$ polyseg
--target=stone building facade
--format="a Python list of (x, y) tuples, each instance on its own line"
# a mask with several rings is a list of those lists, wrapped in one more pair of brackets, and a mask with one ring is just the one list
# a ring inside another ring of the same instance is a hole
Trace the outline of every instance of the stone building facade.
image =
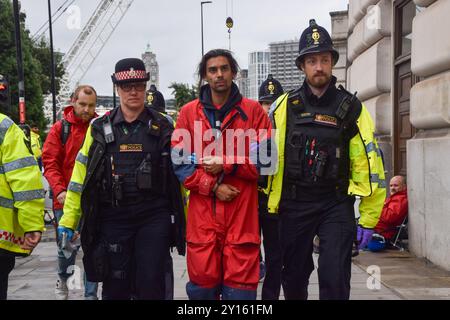
[(450, 0), (349, 0), (348, 25), (348, 49), (347, 88), (351, 91), (358, 91), (359, 98), (364, 102), (374, 119), (376, 135), (384, 155), (387, 179), (396, 174), (407, 175), (409, 205), (409, 248), (411, 252), (450, 271), (450, 168), (444, 165), (450, 158), (450, 37), (447, 32), (450, 28)]
[(337, 79), (337, 85), (341, 85), (346, 88), (346, 77), (347, 55), (347, 49), (348, 27), (348, 11), (337, 11), (335, 12), (330, 12), (331, 22), (331, 36), (333, 43), (334, 47), (339, 53), (339, 59), (333, 69), (333, 74)]

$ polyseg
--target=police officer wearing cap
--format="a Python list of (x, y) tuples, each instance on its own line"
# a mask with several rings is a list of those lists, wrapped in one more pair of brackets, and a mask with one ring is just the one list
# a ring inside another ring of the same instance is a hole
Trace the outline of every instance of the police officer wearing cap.
[[(261, 175), (258, 182), (258, 203), (260, 224), (263, 236), (264, 256), (264, 261), (261, 262), (261, 267), (266, 269), (261, 295), (262, 300), (278, 300), (280, 292), (281, 282), (282, 258), (279, 237), (279, 222), (278, 215), (269, 214), (267, 208), (267, 176)], [(267, 79), (261, 84), (259, 91), (259, 101), (264, 110), (268, 113), (270, 107), (277, 98), (283, 93), (283, 89), (281, 83), (270, 74)]]
[(184, 254), (183, 228), (184, 224), (184, 209), (180, 186), (173, 173), (169, 155), (170, 139), (173, 128), (161, 114), (153, 109), (145, 106), (145, 90), (149, 75), (145, 70), (144, 63), (139, 59), (129, 58), (118, 61), (112, 79), (120, 99), (120, 107), (93, 121), (88, 129), (84, 143), (77, 157), (64, 206), (64, 215), (60, 221), (59, 234), (67, 233), (67, 238), (71, 240), (74, 229), (81, 223), (81, 241), (84, 254), (83, 261), (88, 281), (103, 282), (103, 299), (165, 299), (165, 267), (170, 246), (177, 246), (179, 254)]
[[(280, 231), (283, 260), (282, 282), (286, 299), (307, 299), (307, 289), (310, 275), (314, 268), (312, 256), (314, 235), (318, 235), (320, 239), (319, 265), (318, 270), (320, 299), (349, 299), (350, 287), (352, 245), (356, 234), (361, 248), (368, 244), (380, 214), (386, 194), (384, 171), (380, 151), (374, 136), (374, 125), (368, 110), (356, 97), (341, 87), (336, 88), (336, 79), (332, 74), (332, 68), (339, 59), (339, 54), (334, 47), (330, 36), (326, 30), (311, 19), (309, 27), (304, 30), (299, 41), (299, 55), (295, 61), (298, 68), (305, 72), (306, 78), (301, 88), (281, 95), (271, 107), (270, 116), (277, 130), (278, 170), (269, 180), (268, 213), (280, 214)], [(361, 216), (356, 229), (353, 204), (356, 195), (362, 197), (359, 209)]]

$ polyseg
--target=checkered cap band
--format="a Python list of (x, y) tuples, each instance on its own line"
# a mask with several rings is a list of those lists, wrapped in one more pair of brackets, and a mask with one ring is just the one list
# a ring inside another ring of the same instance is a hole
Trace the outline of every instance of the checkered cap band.
[(132, 80), (136, 79), (137, 80), (147, 80), (147, 74), (145, 70), (126, 70), (128, 71), (124, 71), (118, 72), (114, 74), (116, 81)]

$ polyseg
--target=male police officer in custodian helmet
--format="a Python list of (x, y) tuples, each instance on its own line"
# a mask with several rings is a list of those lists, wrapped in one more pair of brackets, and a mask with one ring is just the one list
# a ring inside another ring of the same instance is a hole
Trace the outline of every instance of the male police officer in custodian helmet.
[(175, 126), (175, 122), (171, 116), (167, 114), (165, 106), (165, 100), (163, 94), (159, 91), (157, 89), (155, 85), (151, 85), (149, 89), (146, 93), (146, 105), (152, 108), (153, 108), (161, 114), (166, 117), (167, 120), (174, 126)]
[[(264, 253), (264, 262), (261, 262), (261, 269), (266, 269), (261, 295), (262, 300), (278, 300), (280, 292), (281, 282), (282, 258), (279, 237), (279, 220), (278, 215), (268, 213), (267, 206), (267, 195), (268, 191), (267, 184), (267, 176), (260, 176), (258, 182), (258, 204), (259, 218), (263, 237)], [(259, 91), (259, 101), (264, 110), (268, 112), (270, 107), (275, 100), (283, 93), (283, 89), (281, 83), (270, 74), (267, 79), (261, 84)]]
[(268, 112), (270, 107), (275, 100), (283, 93), (283, 88), (280, 82), (274, 78), (273, 78), (272, 74), (269, 74), (266, 80), (260, 85), (259, 92), (259, 96), (258, 100), (265, 111)]
[(165, 101), (164, 97), (160, 91), (158, 91), (155, 85), (151, 85), (149, 89), (146, 93), (146, 104), (150, 107), (152, 107), (161, 113), (165, 113), (166, 112), (165, 107)]
[(280, 230), (283, 258), (282, 281), (286, 299), (307, 299), (307, 289), (310, 275), (314, 268), (312, 256), (312, 240), (316, 234), (320, 237), (319, 274), (320, 299), (349, 299), (350, 287), (352, 245), (356, 230), (353, 205), (355, 196), (362, 196), (359, 208), (361, 215), (357, 229), (357, 237), (362, 248), (366, 245), (378, 220), (386, 193), (382, 160), (374, 134), (374, 126), (368, 110), (356, 97), (340, 87), (336, 88), (336, 79), (332, 74), (332, 68), (340, 58), (327, 31), (313, 20), (301, 35), (296, 65), (305, 73), (306, 79), (300, 88), (280, 96), (271, 109), (271, 118), (279, 132), (277, 139), (279, 166), (277, 173), (271, 177), (268, 204), (269, 213), (280, 213)]
[[(77, 157), (64, 206), (64, 214), (60, 222), (60, 233), (67, 233), (69, 240), (81, 217), (81, 241), (84, 253), (83, 261), (88, 281), (103, 281), (103, 299), (165, 299), (165, 267), (170, 246), (174, 246), (173, 237), (176, 232), (171, 224), (173, 220), (180, 226), (178, 235), (183, 235), (184, 213), (179, 183), (173, 173), (169, 152), (172, 127), (160, 113), (144, 105), (146, 82), (150, 78), (141, 59), (128, 58), (118, 61), (112, 79), (120, 99), (120, 106), (104, 116), (94, 120), (88, 129), (84, 143)], [(180, 254), (184, 254), (184, 239), (178, 236), (179, 243), (177, 247)]]

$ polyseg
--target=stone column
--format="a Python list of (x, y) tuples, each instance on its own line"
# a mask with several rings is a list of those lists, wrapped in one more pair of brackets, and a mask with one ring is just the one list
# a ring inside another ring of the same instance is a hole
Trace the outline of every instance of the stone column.
[(333, 75), (337, 77), (337, 85), (342, 85), (345, 89), (346, 85), (346, 76), (347, 54), (347, 46), (348, 24), (348, 11), (337, 11), (333, 12), (330, 12), (331, 20), (331, 37), (333, 42), (334, 48), (338, 51), (340, 56), (338, 61), (334, 67), (333, 71)]
[(349, 0), (349, 14), (348, 19), (349, 23), (347, 81), (347, 89), (352, 92), (357, 91), (359, 99), (363, 102), (371, 114), (375, 125), (375, 133), (380, 147), (384, 154), (386, 177), (387, 182), (392, 175), (392, 144), (391, 140), (392, 114), (392, 102), (391, 95), (392, 81), (391, 77), (392, 67), (391, 43), (392, 21), (392, 0)]
[(415, 84), (411, 91), (411, 106), (410, 115), (411, 123), (419, 130), (413, 138), (407, 142), (409, 214), (409, 249), (418, 256), (425, 257), (435, 264), (450, 271), (450, 165), (450, 98), (450, 37), (447, 32), (450, 28), (450, 0), (413, 0), (417, 5), (425, 7), (414, 17), (413, 24), (411, 65), (414, 75), (421, 77), (421, 81)]

